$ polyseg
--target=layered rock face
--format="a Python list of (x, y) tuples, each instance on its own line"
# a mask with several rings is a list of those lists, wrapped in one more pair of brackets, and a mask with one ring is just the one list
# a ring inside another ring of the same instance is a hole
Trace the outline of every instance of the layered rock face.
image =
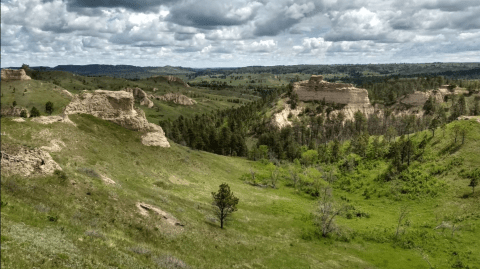
[(135, 88), (126, 88), (123, 90), (129, 92), (133, 93), (134, 98), (140, 102), (140, 105), (144, 105), (150, 108), (154, 107), (154, 103), (148, 98), (146, 93), (141, 89), (137, 87)]
[(155, 97), (159, 100), (167, 101), (182, 105), (192, 105), (196, 104), (196, 101), (190, 98), (179, 93), (167, 93), (166, 95)]
[(438, 90), (432, 90), (425, 92), (415, 91), (414, 93), (410, 94), (399, 100), (400, 103), (408, 105), (417, 106), (423, 106), (430, 96), (432, 96), (438, 104), (439, 103), (444, 102), (444, 98), (446, 95), (466, 93), (468, 92), (466, 90), (462, 90), (458, 87), (452, 92), (449, 91), (448, 88), (449, 85), (444, 85), (440, 87), (439, 86)]
[(142, 138), (142, 144), (153, 146), (170, 147), (170, 146), (161, 127), (157, 125), (148, 122), (143, 111), (139, 109), (134, 109), (134, 98), (133, 93), (124, 91), (115, 91), (97, 90), (93, 93), (85, 93), (74, 96), (73, 100), (66, 108), (64, 113), (67, 115), (72, 114), (89, 114), (99, 118), (113, 122), (122, 126), (125, 128), (146, 133)]
[(367, 116), (375, 112), (374, 108), (370, 103), (367, 90), (354, 87), (352, 84), (336, 83), (330, 83), (323, 80), (323, 76), (319, 75), (312, 75), (311, 80), (298, 82), (294, 84), (294, 90), (297, 94), (300, 101), (321, 101), (325, 100), (325, 102), (330, 103), (343, 104), (345, 105), (341, 111), (345, 115), (345, 119), (353, 120), (355, 112), (359, 111), (363, 113)]
[(1, 72), (1, 79), (4, 80), (31, 80), (31, 78), (30, 77), (26, 75), (25, 70), (21, 69), (17, 70), (6, 69), (2, 69)]
[(298, 82), (294, 84), (294, 90), (297, 94), (300, 101), (315, 101), (313, 100), (322, 101), (324, 98), (327, 103), (348, 104), (370, 104), (368, 97), (368, 93), (366, 89), (355, 88), (352, 84), (336, 83), (330, 83), (323, 80), (323, 76), (317, 75), (319, 76), (314, 75), (309, 79), (311, 80)]

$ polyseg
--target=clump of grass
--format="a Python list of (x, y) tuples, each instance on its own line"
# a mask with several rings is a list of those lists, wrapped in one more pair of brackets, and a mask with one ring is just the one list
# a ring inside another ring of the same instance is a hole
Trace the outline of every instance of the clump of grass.
[(140, 246), (134, 246), (136, 247), (131, 247), (129, 250), (135, 253), (142, 255), (149, 255), (151, 253), (150, 250), (144, 248)]
[(46, 213), (50, 211), (50, 207), (46, 206), (42, 204), (39, 204), (35, 206), (35, 209), (39, 211), (39, 212), (43, 212)]
[(182, 268), (190, 268), (186, 263), (179, 259), (171, 255), (166, 255), (164, 256), (158, 257), (154, 259), (155, 263), (161, 268), (171, 269)]
[(57, 176), (57, 177), (61, 183), (67, 182), (65, 181), (69, 178), (68, 177), (64, 171), (57, 169), (54, 171), (54, 175)]
[(82, 167), (80, 167), (76, 169), (78, 170), (78, 171), (90, 177), (95, 178), (100, 178), (100, 176), (94, 169)]
[(85, 235), (95, 238), (103, 239), (104, 240), (106, 236), (101, 233), (95, 230), (87, 230), (85, 233)]

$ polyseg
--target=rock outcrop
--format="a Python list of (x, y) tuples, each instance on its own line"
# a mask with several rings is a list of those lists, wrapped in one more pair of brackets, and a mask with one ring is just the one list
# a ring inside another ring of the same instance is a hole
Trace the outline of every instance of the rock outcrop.
[(415, 106), (423, 106), (430, 96), (434, 98), (437, 103), (441, 103), (444, 102), (444, 98), (446, 95), (457, 94), (464, 94), (469, 92), (465, 90), (457, 87), (452, 91), (448, 90), (449, 85), (443, 85), (437, 89), (424, 92), (417, 91), (404, 97), (399, 100), (399, 102), (406, 105)]
[(17, 106), (15, 107), (12, 106), (7, 108), (2, 108), (0, 114), (1, 112), (1, 116), (7, 116), (16, 117), (20, 117), (22, 111), (24, 111), (26, 112), (26, 116), (29, 117), (30, 115), (29, 111), (26, 108)]
[[(161, 127), (152, 123), (148, 122), (143, 111), (139, 109), (134, 109), (134, 98), (133, 93), (124, 91), (115, 91), (97, 90), (92, 93), (86, 92), (79, 95), (75, 95), (71, 103), (66, 108), (64, 113), (68, 115), (71, 114), (89, 114), (99, 118), (113, 122), (125, 128), (146, 133), (142, 139), (142, 143), (146, 145), (153, 146), (170, 147), (170, 146)], [(150, 143), (154, 140), (152, 137), (156, 137), (154, 143)]]
[[(286, 103), (284, 105), (284, 109), (281, 111), (273, 115), (272, 124), (277, 127), (281, 129), (281, 128), (292, 125), (292, 121), (294, 118), (298, 118), (298, 116), (302, 111), (303, 109), (299, 107), (293, 110), (289, 107), (291, 106)], [(290, 113), (291, 114), (291, 118), (289, 118)]]
[(61, 116), (42, 116), (36, 117), (31, 119), (31, 121), (36, 122), (42, 124), (49, 124), (61, 122), (62, 123), (68, 123), (73, 125), (77, 125), (75, 123), (71, 121), (68, 117), (69, 116), (65, 114)]
[(56, 170), (63, 170), (52, 158), (49, 153), (41, 149), (30, 149), (22, 147), (16, 147), (1, 151), (1, 173), (6, 176), (16, 174), (26, 177), (31, 176), (48, 175), (52, 174)]
[(168, 82), (170, 83), (174, 82), (172, 83), (177, 83), (182, 85), (187, 88), (190, 87), (190, 86), (181, 79), (177, 77), (169, 75), (167, 76), (157, 76), (163, 78)]
[(15, 70), (9, 69), (2, 69), (1, 72), (1, 80), (7, 81), (8, 80), (30, 80), (32, 79), (28, 76), (26, 74), (24, 69)]
[(295, 93), (297, 94), (300, 101), (324, 101), (327, 103), (332, 103), (346, 105), (337, 113), (342, 112), (345, 116), (345, 120), (353, 120), (355, 112), (360, 111), (367, 116), (374, 113), (374, 108), (371, 104), (368, 97), (368, 93), (366, 89), (356, 88), (351, 84), (323, 82), (323, 76), (319, 75), (312, 75), (310, 79), (311, 80), (298, 82), (293, 85)]
[(366, 89), (355, 88), (352, 84), (336, 83), (330, 83), (323, 80), (323, 76), (312, 75), (311, 80), (298, 82), (294, 84), (294, 91), (298, 96), (300, 101), (320, 101), (324, 100), (328, 103), (345, 104), (370, 104), (368, 97), (368, 93)]
[(171, 102), (182, 105), (192, 105), (196, 104), (196, 101), (186, 96), (179, 93), (168, 93), (162, 96), (156, 96), (157, 99), (160, 100)]
[(137, 87), (135, 88), (126, 88), (123, 90), (129, 92), (133, 93), (134, 98), (140, 102), (140, 105), (144, 105), (150, 108), (154, 107), (154, 103), (150, 100), (145, 92), (141, 89)]

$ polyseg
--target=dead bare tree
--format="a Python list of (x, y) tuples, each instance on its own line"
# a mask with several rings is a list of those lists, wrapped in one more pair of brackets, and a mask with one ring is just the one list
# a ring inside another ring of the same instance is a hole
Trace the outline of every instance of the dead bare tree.
[(395, 238), (398, 238), (400, 231), (401, 227), (408, 226), (408, 216), (410, 212), (410, 211), (408, 206), (402, 206), (400, 209), (397, 225), (395, 236)]
[(276, 168), (272, 170), (271, 175), (271, 182), (272, 188), (276, 188), (276, 183), (278, 180), (279, 174), (279, 170), (277, 166)]
[(328, 186), (323, 188), (320, 194), (319, 204), (317, 209), (315, 213), (315, 223), (319, 228), (323, 237), (326, 237), (333, 232), (337, 230), (337, 226), (335, 222), (335, 217), (339, 215), (346, 207), (335, 202), (332, 193), (332, 188)]

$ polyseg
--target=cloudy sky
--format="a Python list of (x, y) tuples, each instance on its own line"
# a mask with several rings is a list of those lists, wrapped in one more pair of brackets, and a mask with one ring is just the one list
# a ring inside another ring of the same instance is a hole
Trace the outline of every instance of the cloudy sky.
[(480, 0), (252, 0), (14, 0), (1, 0), (1, 67), (18, 66), (24, 63), (34, 66), (54, 66), (62, 64), (125, 64), (143, 66), (230, 67), (254, 65), (332, 64), (355, 63), (444, 62), (480, 62)]

